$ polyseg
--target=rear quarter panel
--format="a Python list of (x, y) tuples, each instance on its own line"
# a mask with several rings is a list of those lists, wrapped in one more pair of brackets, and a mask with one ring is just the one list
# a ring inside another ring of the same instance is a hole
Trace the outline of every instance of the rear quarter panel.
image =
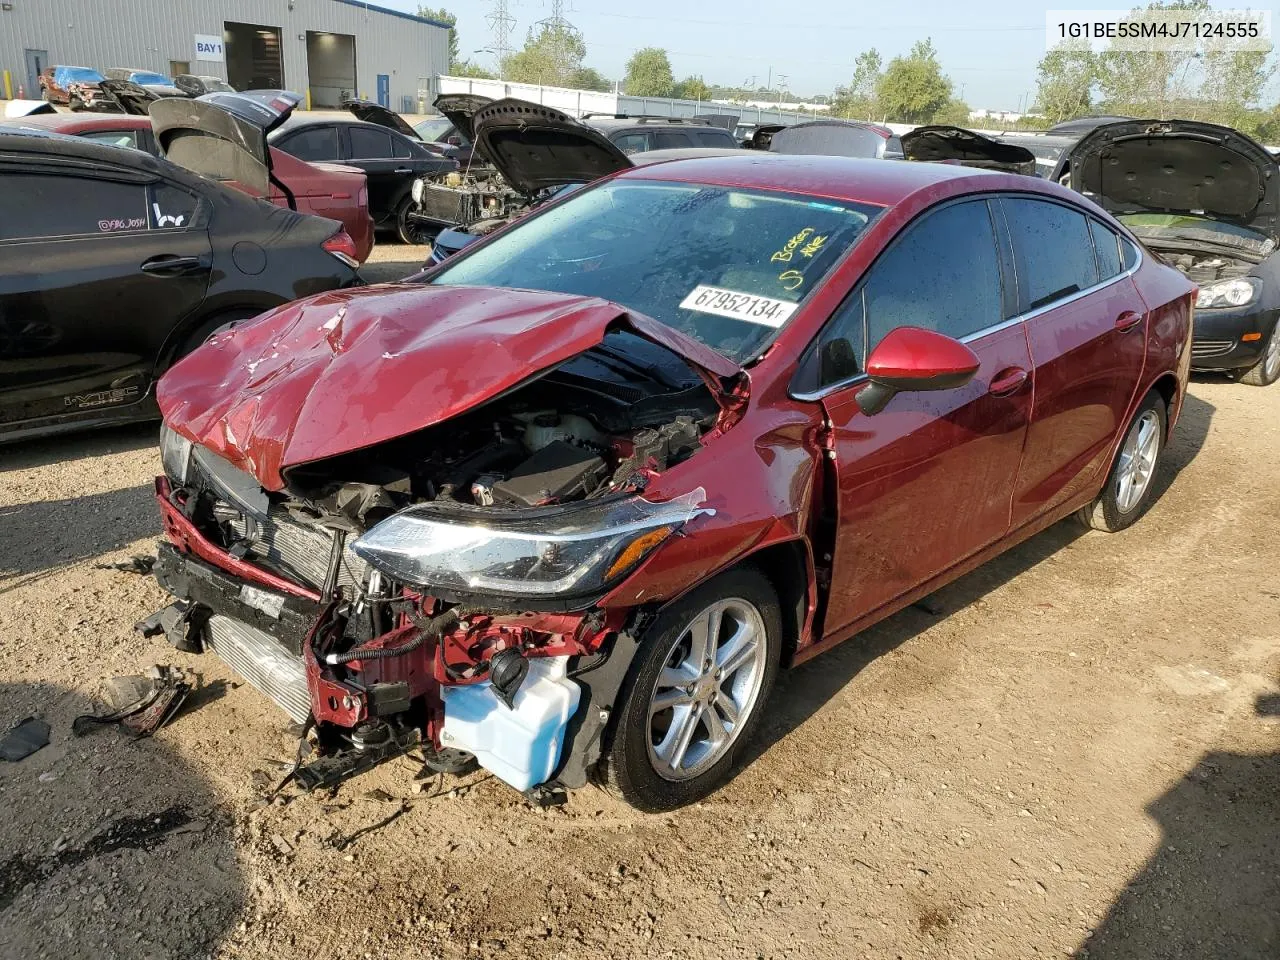
[(1147, 337), (1147, 363), (1144, 375), (1144, 384), (1134, 401), (1140, 403), (1147, 393), (1162, 377), (1173, 376), (1177, 384), (1169, 411), (1169, 429), (1173, 428), (1180, 414), (1190, 374), (1193, 304), (1197, 287), (1178, 271), (1159, 262), (1144, 251), (1144, 262), (1132, 278), (1150, 313)]

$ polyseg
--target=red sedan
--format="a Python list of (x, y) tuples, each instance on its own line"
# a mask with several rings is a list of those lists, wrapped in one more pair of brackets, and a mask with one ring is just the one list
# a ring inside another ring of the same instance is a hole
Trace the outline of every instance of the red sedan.
[[(808, 660), (1071, 514), (1098, 530), (1122, 530), (1148, 510), (1162, 453), (1182, 405), (1189, 370), (1193, 284), (1146, 254), (1128, 230), (1093, 203), (1049, 181), (945, 165), (742, 154), (630, 168), (547, 205), (408, 283), (326, 294), (289, 305), (211, 341), (172, 369), (159, 385), (165, 474), (156, 485), (168, 538), (155, 570), (180, 603), (154, 621), (185, 649), (211, 647), (300, 721), (310, 719), (323, 760), (298, 772), (304, 783), (322, 783), (423, 743), (432, 768), (456, 770), (472, 760), (534, 797), (599, 776), (642, 810), (664, 810), (702, 798), (730, 775), (736, 751), (763, 717), (778, 668)], [(534, 169), (554, 155), (569, 121), (530, 104), (520, 154)]]
[[(293, 194), (297, 211), (340, 221), (355, 243), (358, 259), (362, 264), (374, 246), (374, 230), (368, 207), (366, 178), (363, 171), (335, 164), (305, 162), (269, 146), (274, 174)], [(142, 150), (156, 156), (161, 155), (152, 132), (151, 121), (146, 115), (64, 113), (29, 116), (9, 121), (14, 124), (39, 128)], [(268, 198), (276, 206), (289, 207), (288, 197), (273, 183)]]

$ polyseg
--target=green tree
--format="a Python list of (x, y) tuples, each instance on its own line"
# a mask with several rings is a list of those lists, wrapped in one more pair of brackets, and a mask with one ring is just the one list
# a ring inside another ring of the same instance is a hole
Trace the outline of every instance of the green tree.
[(454, 76), (478, 79), (496, 79), (495, 75), (487, 69), (469, 60), (461, 60), (454, 63), (450, 69), (450, 74)]
[(1036, 105), (1039, 112), (1052, 124), (1090, 113), (1093, 101), (1093, 89), (1098, 77), (1097, 58), (1086, 42), (1059, 44), (1048, 51), (1039, 63)]
[(669, 59), (665, 50), (654, 47), (648, 47), (638, 50), (628, 61), (623, 86), (628, 95), (640, 97), (671, 97), (674, 86), (674, 79)]
[(952, 83), (942, 72), (935, 49), (929, 39), (915, 43), (907, 56), (899, 56), (890, 61), (876, 85), (876, 98), (879, 110), (888, 120), (905, 123), (927, 123), (951, 100)]
[[(1116, 50), (1114, 44), (1098, 56), (1098, 84), (1103, 95), (1105, 108), (1108, 112), (1138, 116), (1164, 118), (1178, 112), (1190, 102), (1196, 89), (1198, 50)], [(1151, 21), (1162, 11), (1178, 10), (1200, 12), (1209, 10), (1208, 0), (1156, 0), (1143, 8), (1135, 8), (1125, 20), (1133, 22)]]
[(876, 92), (883, 70), (882, 57), (875, 48), (859, 53), (855, 60), (853, 77), (848, 87), (837, 87), (832, 103), (832, 114), (839, 117), (863, 119), (874, 119), (878, 114)]
[(677, 98), (702, 101), (712, 99), (712, 88), (705, 83), (702, 76), (691, 76), (685, 78), (675, 85), (672, 95)]
[(1270, 51), (1229, 51), (1218, 50), (1207, 52), (1203, 58), (1204, 77), (1200, 90), (1200, 98), (1206, 101), (1215, 121), (1257, 135), (1262, 119), (1252, 107), (1257, 104), (1266, 86), (1276, 71), (1275, 65), (1268, 63)]
[(585, 43), (577, 31), (569, 27), (544, 25), (536, 35), (531, 28), (527, 36), (524, 48), (508, 57), (501, 66), (503, 76), (510, 81), (556, 86), (568, 86), (579, 73), (586, 53)]
[(612, 83), (597, 70), (590, 67), (585, 67), (578, 70), (569, 85), (575, 88), (603, 92), (608, 92), (612, 90)]
[(938, 110), (932, 118), (930, 123), (965, 127), (970, 124), (970, 115), (971, 109), (968, 104), (958, 98), (952, 98)]
[(456, 28), (457, 16), (444, 8), (433, 8), (426, 6), (419, 6), (417, 16), (449, 24), (448, 41), (450, 72), (454, 72), (454, 65), (459, 63), (459, 42)]

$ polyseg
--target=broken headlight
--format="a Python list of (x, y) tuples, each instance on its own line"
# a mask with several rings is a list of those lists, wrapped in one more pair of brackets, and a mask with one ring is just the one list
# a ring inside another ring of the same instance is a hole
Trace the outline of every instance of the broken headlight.
[(1246, 277), (1225, 280), (1206, 284), (1200, 287), (1194, 304), (1198, 309), (1232, 307), (1244, 306), (1256, 299), (1261, 282), (1253, 278)]
[(160, 434), (160, 448), (162, 464), (165, 475), (179, 484), (186, 484), (189, 464), (191, 458), (192, 442), (162, 423)]
[(706, 492), (700, 488), (685, 496), (656, 504), (637, 497), (605, 503), (587, 503), (507, 517), (488, 511), (471, 519), (429, 504), (412, 507), (379, 523), (352, 544), (352, 550), (379, 571), (402, 583), (468, 593), (491, 593), (528, 597), (577, 596), (600, 590), (619, 579), (694, 516), (715, 511), (701, 507)]

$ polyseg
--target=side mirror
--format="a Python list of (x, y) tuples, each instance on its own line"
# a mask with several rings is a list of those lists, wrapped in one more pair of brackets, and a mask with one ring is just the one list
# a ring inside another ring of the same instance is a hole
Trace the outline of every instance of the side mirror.
[(451, 146), (462, 146), (462, 140), (460, 136), (454, 135), (447, 138), (446, 143)]
[(897, 393), (956, 389), (970, 382), (979, 369), (980, 361), (976, 354), (963, 343), (946, 335), (921, 328), (907, 326), (894, 329), (883, 338), (868, 358), (866, 371), (870, 384), (857, 394), (856, 399), (861, 411), (868, 416), (878, 414)]

